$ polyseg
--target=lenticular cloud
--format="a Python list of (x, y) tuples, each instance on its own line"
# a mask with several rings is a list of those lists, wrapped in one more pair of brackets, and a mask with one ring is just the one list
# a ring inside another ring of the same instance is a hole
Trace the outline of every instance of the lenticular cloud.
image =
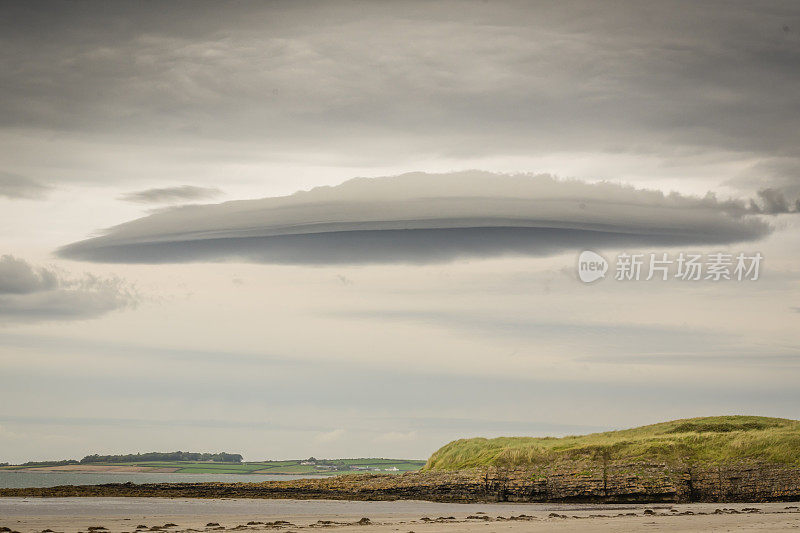
[(65, 246), (58, 251), (61, 257), (100, 262), (157, 263), (236, 260), (291, 264), (420, 263), (448, 261), (464, 257), (484, 257), (506, 255), (548, 255), (583, 247), (724, 244), (758, 239), (771, 231), (769, 225), (750, 213), (743, 203), (718, 201), (712, 196), (697, 198), (606, 183), (591, 184), (572, 180), (560, 180), (548, 175), (505, 175), (474, 171), (445, 174), (412, 173), (384, 178), (355, 178), (335, 187), (321, 187), (287, 196), (175, 208), (113, 227), (104, 235)]

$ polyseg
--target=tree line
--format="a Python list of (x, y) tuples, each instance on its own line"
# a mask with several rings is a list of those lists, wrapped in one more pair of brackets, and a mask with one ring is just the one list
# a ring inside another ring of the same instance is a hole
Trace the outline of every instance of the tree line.
[(80, 460), (81, 464), (91, 463), (122, 462), (140, 462), (163, 461), (191, 461), (212, 462), (241, 463), (243, 459), (242, 454), (233, 454), (224, 452), (214, 453), (205, 453), (176, 451), (174, 452), (153, 452), (119, 455), (99, 455), (97, 454), (89, 455)]
[(111, 455), (88, 455), (79, 461), (73, 459), (57, 461), (32, 461), (26, 462), (21, 466), (59, 466), (97, 463), (120, 463), (166, 461), (187, 461), (233, 463), (241, 463), (243, 459), (242, 454), (233, 454), (225, 452), (213, 453), (206, 453), (178, 451), (174, 452), (151, 452), (131, 454)]
[(68, 460), (52, 461), (29, 461), (21, 465), (23, 466), (58, 466), (73, 465), (80, 464), (79, 461), (72, 459)]

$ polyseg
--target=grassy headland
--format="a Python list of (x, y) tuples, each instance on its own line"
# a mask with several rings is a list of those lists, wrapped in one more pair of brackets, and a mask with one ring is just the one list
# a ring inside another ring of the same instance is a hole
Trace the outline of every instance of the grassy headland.
[(561, 438), (505, 437), (491, 439), (481, 438), (460, 439), (447, 444), (432, 455), (425, 466), (425, 470), (454, 470), (488, 466), (503, 467), (556, 465), (561, 461), (658, 462), (705, 465), (744, 460), (752, 460), (800, 466), (800, 421), (776, 418), (749, 416), (721, 416), (677, 420), (630, 429)]
[[(489, 501), (631, 503), (711, 501), (718, 502), (797, 501), (800, 497), (800, 421), (746, 416), (728, 416), (680, 420), (625, 430), (559, 438), (529, 438), (467, 439), (451, 442), (432, 455), (423, 471), (407, 471), (398, 476), (387, 475), (396, 468), (390, 460), (342, 460), (336, 461), (313, 460), (261, 463), (180, 465), (182, 472), (192, 468), (259, 473), (301, 473), (295, 469), (325, 467), (332, 474), (355, 471), (366, 475), (341, 475), (252, 483), (190, 482), (172, 483), (122, 483), (98, 485), (0, 489), (0, 496), (29, 497), (66, 497), (89, 496), (122, 497), (271, 498), (375, 500), (400, 499), (469, 502)], [(165, 469), (165, 462), (152, 465)]]

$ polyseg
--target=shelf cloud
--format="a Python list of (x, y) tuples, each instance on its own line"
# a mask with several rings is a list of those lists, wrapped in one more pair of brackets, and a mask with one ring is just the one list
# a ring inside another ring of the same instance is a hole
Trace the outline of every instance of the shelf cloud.
[(547, 175), (509, 175), (475, 171), (442, 174), (411, 173), (384, 178), (355, 178), (335, 187), (320, 187), (288, 196), (179, 207), (110, 228), (104, 235), (65, 246), (58, 251), (60, 257), (98, 262), (155, 263), (238, 260), (268, 263), (305, 264), (417, 263), (450, 261), (458, 258), (509, 255), (543, 256), (584, 247), (724, 244), (761, 239), (772, 228), (744, 202), (718, 200), (711, 193), (703, 198), (636, 188), (606, 182), (593, 184), (574, 180), (563, 180)]

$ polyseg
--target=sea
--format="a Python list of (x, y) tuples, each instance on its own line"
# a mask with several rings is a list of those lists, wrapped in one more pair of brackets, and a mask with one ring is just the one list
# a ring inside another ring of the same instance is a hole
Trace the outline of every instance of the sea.
[(110, 472), (90, 473), (68, 472), (35, 472), (0, 470), (0, 488), (16, 488), (49, 487), (65, 485), (97, 485), (111, 483), (125, 483), (130, 482), (138, 484), (149, 483), (244, 482), (259, 482), (275, 480), (287, 480), (322, 477), (311, 475), (239, 474), (221, 474), (151, 473), (130, 473)]

